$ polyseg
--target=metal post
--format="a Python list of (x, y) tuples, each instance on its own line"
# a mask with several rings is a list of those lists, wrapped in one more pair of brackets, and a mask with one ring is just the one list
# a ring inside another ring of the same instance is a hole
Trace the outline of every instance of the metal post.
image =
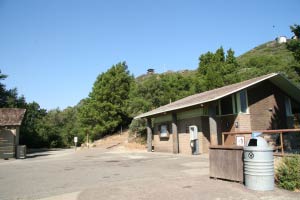
[(87, 146), (89, 149), (89, 134), (87, 130)]
[(283, 135), (282, 134), (284, 133), (280, 132), (280, 141), (281, 145), (280, 143), (281, 149), (282, 156), (284, 154), (283, 143)]

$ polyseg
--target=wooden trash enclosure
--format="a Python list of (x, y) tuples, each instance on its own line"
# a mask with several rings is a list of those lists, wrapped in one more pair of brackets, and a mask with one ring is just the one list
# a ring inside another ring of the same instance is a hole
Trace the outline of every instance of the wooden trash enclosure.
[[(263, 133), (263, 137), (275, 151), (274, 155), (279, 156), (284, 156), (285, 152), (288, 153), (286, 147), (286, 143), (289, 139), (292, 142), (297, 144), (297, 149), (300, 149), (299, 139), (300, 139), (299, 135), (300, 129), (280, 129), (278, 130), (271, 130), (251, 131), (229, 132), (222, 132), (222, 145), (211, 145), (209, 154), (210, 170), (209, 170), (211, 178), (215, 178), (229, 180), (231, 181), (244, 182), (244, 164), (243, 155), (244, 151), (243, 146), (247, 146), (247, 142), (251, 137), (251, 132), (259, 132)], [(298, 136), (292, 138), (283, 136)], [(275, 144), (274, 142), (274, 138), (276, 139)], [(276, 153), (277, 150), (280, 153)]]
[(210, 147), (209, 157), (210, 165), (210, 177), (213, 178), (217, 178), (229, 180), (233, 181), (242, 182), (244, 181), (243, 170), (243, 147), (239, 146), (227, 146), (213, 145), (211, 146)]

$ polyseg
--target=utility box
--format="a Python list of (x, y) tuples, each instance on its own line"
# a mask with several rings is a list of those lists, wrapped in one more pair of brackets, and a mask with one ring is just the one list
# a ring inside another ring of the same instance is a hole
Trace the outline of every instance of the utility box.
[(252, 137), (249, 141), (247, 146), (244, 147), (244, 174), (245, 184), (246, 188), (253, 190), (265, 191), (270, 190), (274, 190), (274, 167), (273, 148), (268, 146), (267, 142), (261, 137)]
[(193, 125), (194, 126), (189, 126), (190, 142), (190, 144), (192, 155), (198, 155), (199, 153), (199, 145), (198, 134), (198, 130), (197, 126)]

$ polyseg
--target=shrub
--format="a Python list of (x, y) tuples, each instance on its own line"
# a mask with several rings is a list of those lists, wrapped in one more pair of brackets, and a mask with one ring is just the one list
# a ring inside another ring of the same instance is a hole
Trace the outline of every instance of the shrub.
[(146, 129), (146, 125), (145, 120), (141, 119), (137, 119), (133, 120), (129, 127), (129, 131), (130, 137), (134, 137), (135, 141), (136, 142), (141, 144), (145, 144), (146, 142), (147, 136)]
[(298, 155), (296, 156), (283, 158), (283, 160), (281, 164), (278, 168), (276, 172), (276, 181), (279, 187), (284, 188), (282, 189), (293, 190), (300, 189), (300, 156)]

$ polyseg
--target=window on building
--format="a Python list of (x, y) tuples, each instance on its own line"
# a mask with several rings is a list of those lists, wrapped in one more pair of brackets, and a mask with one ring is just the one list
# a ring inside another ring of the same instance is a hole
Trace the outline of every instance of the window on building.
[(219, 101), (219, 105), (218, 114), (223, 115), (233, 114), (242, 113), (248, 113), (248, 107), (247, 92), (246, 90), (242, 90), (242, 91), (226, 97), (222, 99)]
[(222, 115), (233, 114), (233, 109), (232, 96), (228, 96), (220, 100), (221, 112)]
[(293, 115), (292, 111), (291, 102), (289, 97), (285, 97), (285, 102), (286, 116), (292, 116)]
[(164, 124), (160, 126), (160, 137), (169, 137), (168, 125)]
[(247, 98), (247, 94), (245, 90), (242, 91), (236, 94), (240, 96), (240, 103), (239, 108), (240, 106), (240, 112), (245, 113), (249, 112), (248, 111), (248, 105)]

